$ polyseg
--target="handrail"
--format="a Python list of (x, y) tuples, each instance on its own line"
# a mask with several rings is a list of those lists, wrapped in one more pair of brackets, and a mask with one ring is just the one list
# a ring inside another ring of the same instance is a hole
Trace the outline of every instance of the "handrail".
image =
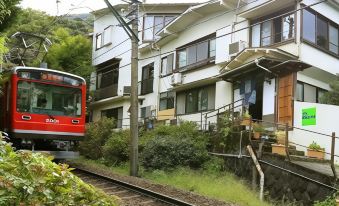
[[(218, 108), (219, 109), (216, 109), (212, 111), (210, 111), (204, 114), (206, 115), (213, 112), (223, 109), (225, 109), (225, 108), (230, 106), (233, 105), (235, 105), (233, 104), (244, 100), (243, 98), (238, 100), (223, 106)], [(235, 108), (234, 106), (233, 108)]]
[[(288, 124), (288, 128), (296, 129), (309, 132), (312, 133), (321, 135), (331, 137), (333, 136), (331, 135), (319, 132), (317, 132), (301, 128), (293, 126), (289, 126)], [(287, 125), (283, 123), (274, 122), (266, 121), (258, 119), (253, 119), (251, 120), (260, 122), (273, 124), (279, 126), (285, 127)], [(339, 137), (334, 137), (337, 139), (339, 139)]]

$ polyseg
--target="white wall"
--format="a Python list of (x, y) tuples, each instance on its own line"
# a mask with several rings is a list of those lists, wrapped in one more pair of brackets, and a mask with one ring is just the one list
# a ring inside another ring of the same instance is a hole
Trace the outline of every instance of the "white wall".
[[(330, 135), (334, 132), (336, 132), (336, 136), (339, 136), (339, 126), (338, 122), (339, 118), (339, 106), (320, 104), (294, 101), (294, 126), (300, 128)], [(322, 147), (324, 147), (326, 152), (331, 153), (331, 137), (320, 135), (313, 133), (296, 129), (294, 129), (291, 133), (289, 140), (293, 142), (301, 145), (308, 146), (314, 141)], [(313, 108), (314, 106), (316, 109), (316, 125), (306, 126), (302, 126), (302, 109)], [(335, 154), (339, 155), (339, 143), (338, 138), (336, 141)], [(305, 151), (306, 155), (306, 149), (297, 145), (297, 150)], [(330, 160), (330, 155), (326, 155), (325, 158)], [(336, 158), (336, 162), (339, 163), (339, 158)]]

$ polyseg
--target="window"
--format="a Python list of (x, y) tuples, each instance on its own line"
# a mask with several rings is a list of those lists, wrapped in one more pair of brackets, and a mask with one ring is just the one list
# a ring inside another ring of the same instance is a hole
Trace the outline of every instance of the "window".
[(309, 41), (315, 43), (315, 37), (316, 29), (315, 31), (316, 26), (315, 21), (316, 17), (315, 14), (314, 14), (307, 10), (303, 10), (303, 37), (304, 39)]
[[(295, 16), (294, 14), (290, 14), (288, 15), (276, 18), (268, 21), (256, 20), (262, 22), (262, 23), (257, 24), (251, 27), (251, 46), (254, 47), (267, 46), (272, 44), (281, 42), (292, 39), (295, 37)], [(270, 17), (266, 17), (265, 19), (269, 18)]]
[(97, 72), (97, 88), (100, 89), (108, 87), (112, 85), (116, 85), (118, 84), (119, 72), (118, 68), (116, 68), (120, 65), (115, 65), (101, 70)]
[(171, 54), (167, 56), (163, 58), (162, 57), (161, 68), (161, 75), (167, 75), (172, 73), (173, 71), (173, 62), (174, 54)]
[(298, 101), (316, 103), (321, 103), (321, 97), (324, 96), (322, 95), (328, 91), (325, 90), (312, 85), (302, 82), (298, 81), (297, 83), (296, 92), (296, 100)]
[(186, 94), (186, 113), (191, 113), (208, 110), (208, 92), (207, 88), (199, 88), (199, 89), (188, 91)]
[(96, 37), (96, 49), (100, 49), (102, 46), (102, 34), (100, 33), (101, 34), (97, 34)]
[(115, 108), (104, 110), (101, 111), (101, 115), (102, 117), (113, 118), (116, 124), (115, 125), (116, 128), (122, 128), (123, 108), (124, 107), (118, 107), (120, 108)]
[(317, 13), (307, 9), (303, 9), (303, 26), (302, 39), (306, 42), (315, 45), (324, 50), (326, 50), (338, 56), (338, 32), (339, 26), (333, 22)]
[(159, 109), (160, 111), (168, 109), (170, 109), (174, 108), (174, 99), (175, 93), (173, 92), (162, 92), (164, 93), (160, 93), (160, 100)]
[(154, 71), (154, 63), (150, 63), (152, 64), (147, 65), (142, 68), (142, 73), (141, 90), (141, 95), (142, 95), (154, 92), (153, 91), (153, 87)]
[(338, 51), (338, 44), (339, 46), (338, 42), (339, 40), (338, 33), (338, 28), (334, 27), (336, 26), (330, 25), (329, 28), (329, 50), (334, 53), (338, 55), (339, 54)]
[(112, 28), (114, 27), (110, 26), (107, 26), (109, 27), (106, 27), (102, 33), (98, 33), (96, 36), (96, 49), (99, 49), (105, 46), (110, 44), (112, 40), (111, 41), (112, 37)]
[(156, 35), (156, 33), (160, 31), (163, 28), (175, 18), (176, 18), (176, 15), (148, 15), (144, 17), (144, 19), (143, 40), (150, 41), (152, 41), (158, 38)]
[(35, 114), (43, 114), (61, 116), (81, 116), (81, 91), (79, 88), (67, 87), (53, 85), (34, 82), (22, 81), (18, 81), (17, 101), (17, 105), (16, 110), (19, 112), (27, 112)]
[(188, 46), (186, 48), (180, 49), (177, 52), (177, 64), (179, 69), (184, 68), (184, 67), (198, 63), (205, 63), (209, 61), (210, 59), (215, 58), (216, 48), (215, 41), (216, 43), (215, 39), (210, 39), (212, 40), (202, 40), (200, 43), (198, 40), (198, 43), (194, 43), (194, 45)]

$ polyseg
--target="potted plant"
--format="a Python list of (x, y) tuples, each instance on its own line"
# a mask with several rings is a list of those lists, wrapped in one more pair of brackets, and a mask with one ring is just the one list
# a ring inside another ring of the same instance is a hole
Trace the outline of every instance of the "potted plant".
[(320, 159), (324, 159), (325, 152), (324, 150), (326, 149), (322, 148), (321, 147), (321, 146), (314, 141), (309, 145), (309, 146), (307, 150), (307, 155), (308, 157)]
[(272, 152), (273, 154), (277, 154), (286, 156), (286, 152), (285, 145), (279, 144), (271, 144), (272, 148)]
[(284, 145), (285, 145), (286, 132), (285, 131), (277, 130), (276, 132), (275, 130), (276, 141), (277, 139), (277, 144)]
[(253, 126), (254, 136), (253, 134), (254, 139), (260, 139), (261, 135), (261, 133), (262, 135), (265, 131), (264, 127), (260, 124), (258, 123), (254, 123)]
[(249, 113), (248, 112), (247, 110), (246, 112), (244, 112), (242, 116), (242, 120), (241, 125), (245, 126), (249, 126), (250, 125), (251, 117)]

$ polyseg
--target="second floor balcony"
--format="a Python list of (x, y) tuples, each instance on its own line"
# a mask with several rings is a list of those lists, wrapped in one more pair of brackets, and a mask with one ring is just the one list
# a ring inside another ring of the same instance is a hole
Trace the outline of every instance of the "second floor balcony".
[(112, 85), (102, 88), (98, 89), (94, 91), (94, 100), (97, 101), (108, 98), (112, 97), (117, 96), (118, 86), (118, 84), (112, 84)]

